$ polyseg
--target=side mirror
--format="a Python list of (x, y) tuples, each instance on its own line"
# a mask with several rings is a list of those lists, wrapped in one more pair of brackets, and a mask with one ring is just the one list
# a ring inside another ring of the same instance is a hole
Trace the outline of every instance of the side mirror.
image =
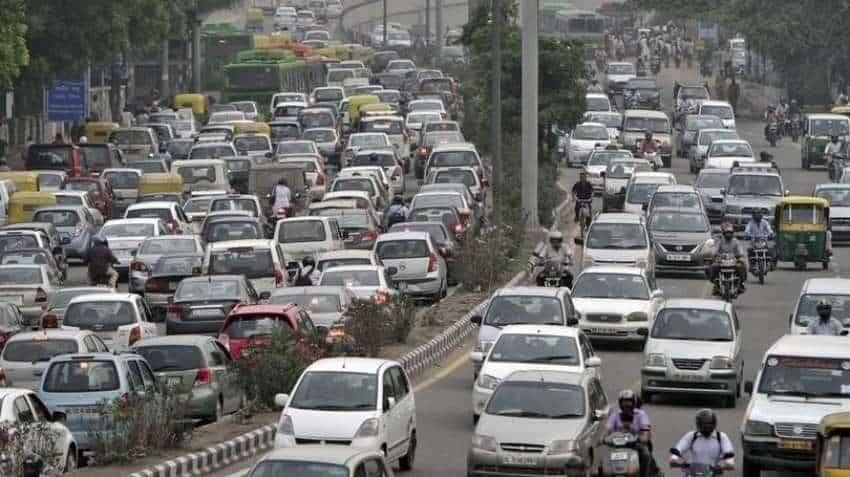
[(137, 250), (134, 250), (130, 252), (131, 256), (135, 257), (137, 254)]
[(788, 189), (786, 189), (785, 192), (785, 196), (790, 196), (791, 194), (790, 190)]
[(652, 292), (651, 297), (653, 299), (660, 299), (664, 297), (664, 293), (663, 290), (659, 289), (657, 289)]
[(270, 151), (265, 153), (265, 157), (271, 159), (273, 156), (273, 152)]
[(574, 240), (574, 244), (582, 246), (584, 245), (584, 239), (581, 237), (574, 237), (573, 242)]
[(271, 295), (271, 292), (269, 291), (264, 291), (259, 294), (259, 298), (262, 300), (266, 300), (270, 299)]
[(607, 415), (607, 412), (603, 410), (594, 410), (593, 414), (592, 415), (592, 419), (595, 421), (599, 421), (604, 420)]
[(59, 411), (54, 411), (51, 416), (51, 420), (54, 422), (62, 422), (66, 421), (67, 417), (66, 413)]
[(478, 326), (482, 325), (483, 317), (479, 315), (474, 315), (470, 317), (470, 322)]
[(391, 266), (386, 269), (387, 275), (391, 277), (395, 276), (398, 272), (398, 269), (395, 267)]
[(283, 393), (280, 393), (275, 395), (274, 399), (274, 403), (276, 407), (280, 408), (284, 408), (288, 402), (289, 397), (288, 395)]
[(746, 381), (744, 387), (744, 392), (751, 395), (753, 392), (754, 385), (753, 381)]
[(567, 326), (572, 327), (578, 326), (579, 322), (578, 318), (573, 317), (569, 317), (567, 320)]
[(600, 357), (596, 356), (592, 356), (585, 361), (585, 366), (588, 367), (601, 367), (602, 361)]
[(648, 336), (648, 329), (644, 328), (638, 328), (636, 331), (636, 332), (639, 336), (646, 337)]

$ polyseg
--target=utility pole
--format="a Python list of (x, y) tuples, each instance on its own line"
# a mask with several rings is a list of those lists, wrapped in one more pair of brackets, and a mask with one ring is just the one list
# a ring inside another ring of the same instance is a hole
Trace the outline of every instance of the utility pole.
[(492, 0), (492, 6), (492, 67), (492, 116), (491, 129), (493, 149), (492, 165), (493, 169), (492, 186), (492, 192), (495, 221), (496, 225), (501, 225), (503, 218), (503, 204), (501, 198), (503, 181), (502, 158), (501, 82), (502, 78), (501, 42), (503, 15), (500, 0)]
[(443, 41), (444, 33), (443, 28), (443, 13), (442, 0), (435, 0), (435, 39), (436, 43), (435, 56), (439, 57), (444, 42)]
[(193, 91), (198, 92), (202, 92), (201, 71), (201, 22), (196, 9), (191, 18), (192, 24), (192, 77)]
[(383, 28), (383, 32), (382, 47), (386, 47), (387, 43), (388, 31), (387, 32), (388, 22), (388, 13), (387, 0), (383, 0), (383, 9), (382, 16)]
[(161, 67), (160, 84), (160, 98), (167, 98), (169, 95), (169, 67), (169, 40), (165, 39), (162, 44), (161, 53), (161, 62), (160, 69)]
[(538, 89), (538, 0), (525, 0), (520, 2), (521, 8), (520, 12), (522, 28), (522, 103), (522, 165), (521, 172), (522, 194), (522, 206), (525, 217), (527, 229), (535, 229), (539, 227), (538, 208)]
[(426, 45), (426, 49), (430, 48), (430, 42), (431, 10), (431, 0), (425, 0), (425, 35), (424, 44)]

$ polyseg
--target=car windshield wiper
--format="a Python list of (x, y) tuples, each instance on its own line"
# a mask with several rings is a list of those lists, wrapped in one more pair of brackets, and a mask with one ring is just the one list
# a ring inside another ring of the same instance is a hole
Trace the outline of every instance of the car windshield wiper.
[(579, 418), (584, 416), (584, 414), (580, 413), (563, 413), (565, 414), (550, 415), (549, 417), (553, 419), (558, 419), (575, 418)]
[(548, 356), (537, 357), (524, 362), (546, 362), (558, 360), (571, 360), (575, 359), (575, 356), (569, 355), (552, 355)]
[(498, 412), (494, 414), (501, 416), (524, 417), (533, 417), (546, 418), (550, 417), (550, 415), (533, 411), (509, 410), (505, 410), (507, 411)]

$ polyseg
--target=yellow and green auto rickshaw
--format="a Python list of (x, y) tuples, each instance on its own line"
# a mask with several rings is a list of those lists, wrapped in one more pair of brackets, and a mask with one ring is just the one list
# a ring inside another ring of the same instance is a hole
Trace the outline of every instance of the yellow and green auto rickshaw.
[(41, 207), (45, 207), (57, 204), (56, 196), (54, 192), (25, 192), (15, 192), (11, 197), (9, 201), (7, 220), (6, 224), (13, 224), (32, 221), (34, 212)]
[(175, 94), (173, 102), (173, 109), (178, 110), (184, 108), (191, 108), (196, 118), (200, 119), (205, 118), (208, 112), (208, 102), (207, 97), (199, 93), (185, 93), (181, 94)]
[(819, 423), (816, 444), (816, 471), (814, 475), (821, 477), (850, 477), (850, 459), (847, 454), (850, 443), (850, 412), (839, 412), (824, 416)]
[(831, 253), (831, 246), (830, 233), (828, 229), (829, 219), (829, 204), (827, 200), (818, 197), (798, 196), (789, 196), (781, 199), (776, 206), (775, 217), (777, 262), (792, 262), (798, 270), (805, 270), (808, 263), (815, 262), (821, 263), (824, 269), (828, 269)]
[(121, 128), (118, 123), (110, 122), (89, 122), (85, 124), (84, 133), (89, 143), (96, 144), (105, 144), (111, 131)]
[(15, 190), (18, 192), (35, 192), (39, 191), (38, 177), (39, 173), (35, 171), (9, 171), (5, 172), (0, 172), (0, 180), (10, 180), (15, 186)]

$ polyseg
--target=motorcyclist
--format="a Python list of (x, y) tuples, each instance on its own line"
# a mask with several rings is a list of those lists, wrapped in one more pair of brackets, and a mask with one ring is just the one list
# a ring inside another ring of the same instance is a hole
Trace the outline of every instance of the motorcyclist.
[(579, 181), (573, 185), (571, 193), (574, 199), (575, 204), (574, 209), (574, 214), (575, 222), (579, 222), (579, 212), (581, 204), (581, 201), (588, 201), (588, 207), (592, 210), (593, 186), (588, 180), (586, 172), (580, 172)]
[[(550, 264), (557, 270), (561, 277), (561, 286), (570, 288), (572, 284), (573, 277), (568, 268), (571, 263), (571, 255), (569, 249), (563, 246), (563, 234), (558, 231), (553, 231), (548, 234), (548, 244), (543, 253), (539, 255), (539, 263), (544, 266)], [(536, 282), (537, 286), (544, 286), (545, 278), (544, 273), (539, 273), (536, 278)]]
[(609, 434), (620, 432), (630, 433), (639, 439), (634, 448), (638, 452), (641, 477), (650, 477), (658, 474), (658, 469), (652, 454), (651, 431), (652, 426), (649, 417), (643, 410), (638, 408), (638, 402), (636, 394), (630, 388), (620, 392), (618, 399), (620, 411), (611, 413), (608, 417), (604, 433), (606, 438)]
[(294, 282), (294, 286), (312, 286), (313, 284), (311, 276), (314, 271), (316, 266), (315, 261), (312, 257), (305, 257), (302, 261), (302, 267), (299, 269), (298, 274)]
[[(774, 237), (774, 232), (768, 220), (763, 217), (763, 212), (759, 209), (754, 209), (751, 219), (748, 223), (745, 228), (744, 234), (747, 239), (751, 241), (759, 239), (768, 240)], [(767, 251), (767, 256), (770, 263), (775, 263), (775, 251), (773, 247), (768, 246)], [(752, 244), (748, 249), (748, 258), (752, 260), (755, 252)]]
[(590, 82), (590, 84), (587, 89), (588, 93), (589, 92), (603, 93), (603, 89), (599, 82), (597, 78), (593, 78)]
[(837, 180), (844, 166), (844, 161), (839, 157), (841, 153), (843, 146), (838, 135), (832, 135), (829, 143), (826, 144), (824, 151), (824, 157), (828, 160), (827, 168), (829, 172), (830, 179), (834, 181)]
[(807, 326), (806, 333), (810, 335), (828, 335), (837, 336), (841, 335), (843, 328), (842, 322), (831, 316), (832, 306), (829, 301), (823, 299), (818, 302), (816, 308), (819, 318), (816, 320), (810, 320)]
[(714, 293), (719, 295), (719, 289), (717, 279), (719, 275), (721, 266), (720, 259), (723, 255), (731, 254), (737, 259), (736, 270), (739, 277), (739, 293), (745, 290), (744, 283), (746, 276), (746, 266), (742, 259), (742, 249), (739, 242), (734, 236), (734, 229), (732, 225), (726, 222), (722, 226), (722, 239), (717, 244), (714, 255), (714, 260), (710, 268), (710, 278), (714, 285)]
[(792, 99), (788, 108), (788, 112), (789, 117), (793, 118), (802, 114), (801, 108), (800, 107), (796, 99)]
[(652, 132), (648, 131), (644, 134), (644, 138), (640, 146), (639, 152), (641, 157), (648, 153), (658, 153), (658, 148), (656, 142), (653, 140), (653, 136)]
[(721, 471), (726, 470), (730, 471), (735, 469), (734, 452), (734, 446), (726, 433), (717, 430), (717, 415), (710, 409), (702, 409), (697, 414), (695, 419), (696, 425), (696, 431), (685, 433), (676, 445), (670, 449), (670, 467), (682, 467), (686, 462), (685, 458), (686, 454), (691, 454), (688, 463), (708, 465), (716, 467)]
[(387, 213), (387, 228), (392, 227), (393, 224), (403, 222), (407, 220), (409, 213), (409, 209), (404, 202), (402, 196), (396, 195), (393, 199)]
[(88, 263), (88, 271), (90, 283), (94, 286), (105, 282), (111, 288), (116, 288), (118, 280), (118, 274), (111, 265), (120, 263), (110, 249), (107, 242), (106, 238), (100, 234), (96, 234), (93, 240), (94, 246), (89, 250), (87, 259)]

